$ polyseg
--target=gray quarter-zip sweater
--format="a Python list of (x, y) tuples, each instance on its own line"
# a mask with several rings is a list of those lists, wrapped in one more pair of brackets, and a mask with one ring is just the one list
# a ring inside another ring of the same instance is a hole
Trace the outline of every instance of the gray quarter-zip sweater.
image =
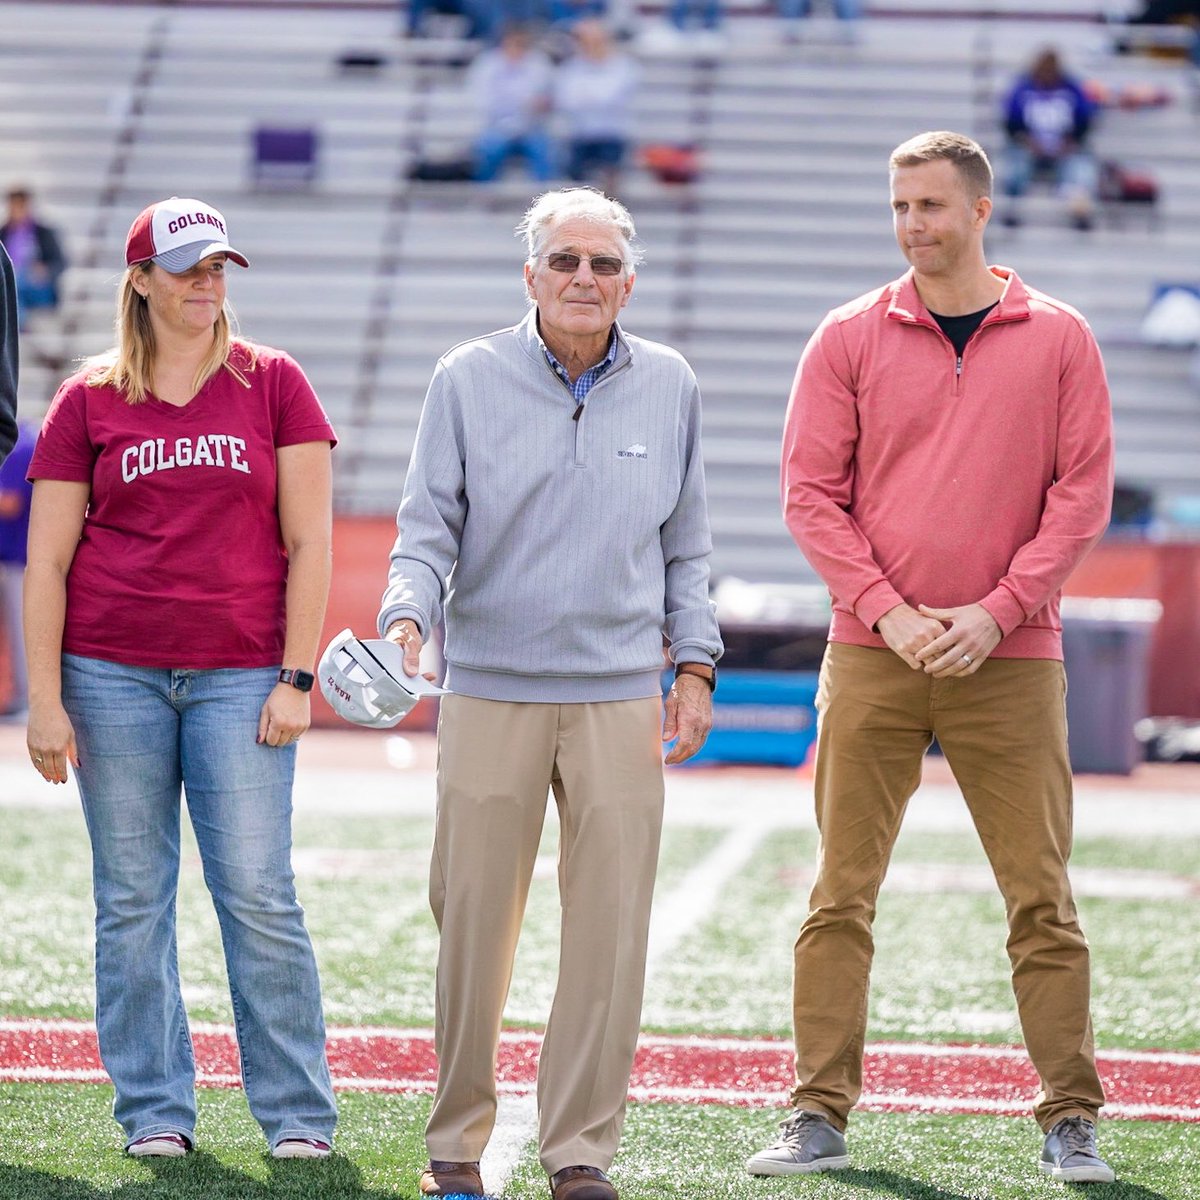
[(488, 699), (534, 702), (580, 702), (641, 698), (659, 694), (664, 637), (672, 660), (714, 663), (723, 650), (708, 587), (711, 546), (700, 444), (700, 397), (694, 375), (682, 356), (667, 347), (617, 331), (615, 363), (591, 388), (581, 410), (547, 361), (532, 310), (519, 325), (462, 343), (439, 360), (427, 394), (397, 518), (398, 533), (378, 623), (380, 634), (402, 617), (414, 620), (425, 637), (445, 611), (447, 683), (452, 691)]

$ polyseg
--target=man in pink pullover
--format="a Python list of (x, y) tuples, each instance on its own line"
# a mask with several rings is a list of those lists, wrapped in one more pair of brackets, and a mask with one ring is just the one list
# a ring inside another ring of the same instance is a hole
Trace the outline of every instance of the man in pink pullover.
[(821, 837), (818, 875), (795, 950), (794, 1009), (797, 1079), (781, 1138), (746, 1163), (754, 1175), (799, 1174), (847, 1166), (844, 1129), (860, 1094), (876, 899), (907, 802), (920, 783), (922, 758), (935, 736), (965, 797), (1006, 904), (1012, 981), (1026, 1045), (1042, 1087), (1033, 1112), (1045, 1135), (1040, 1170), (1057, 1179), (1077, 1183), (1113, 1181), (1113, 1172), (1097, 1153), (1094, 1124), (1104, 1096), (1094, 1061), (1088, 947), (1078, 922), (1066, 870), (1072, 834), (1059, 602), (1062, 585), (1108, 524), (1112, 490), (1111, 404), (1100, 354), (1089, 327), (1076, 310), (1023, 284), (1012, 270), (987, 265), (982, 242), (992, 207), (992, 170), (981, 147), (961, 134), (922, 133), (897, 148), (889, 161), (896, 241), (912, 269), (900, 279), (829, 313), (801, 357), (786, 418), (782, 470), (784, 517), (799, 547), (830, 588), (834, 612), (817, 697), (816, 817)]

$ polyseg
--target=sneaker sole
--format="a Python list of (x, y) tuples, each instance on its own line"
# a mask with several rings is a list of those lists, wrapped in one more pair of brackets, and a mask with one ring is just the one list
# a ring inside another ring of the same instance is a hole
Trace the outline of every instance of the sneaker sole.
[(1060, 1168), (1048, 1163), (1039, 1163), (1042, 1173), (1060, 1181), (1070, 1183), (1114, 1183), (1116, 1174), (1109, 1168), (1105, 1166), (1090, 1166), (1070, 1168)]
[(187, 1150), (173, 1142), (157, 1141), (131, 1147), (127, 1150), (128, 1155), (132, 1157), (183, 1157), (187, 1155)]
[(746, 1165), (746, 1171), (753, 1176), (768, 1176), (772, 1177), (823, 1172), (843, 1169), (849, 1166), (849, 1155), (844, 1156), (828, 1157), (804, 1163), (787, 1162), (750, 1159)]
[(303, 1144), (294, 1145), (286, 1144), (275, 1148), (272, 1152), (272, 1157), (278, 1159), (309, 1159), (328, 1158), (332, 1152), (328, 1149), (322, 1149)]

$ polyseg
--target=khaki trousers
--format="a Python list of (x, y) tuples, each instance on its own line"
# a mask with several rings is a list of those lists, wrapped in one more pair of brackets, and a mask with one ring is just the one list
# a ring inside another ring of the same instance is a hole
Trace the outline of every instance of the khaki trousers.
[[(797, 1081), (791, 1103), (824, 1114), (841, 1130), (861, 1093), (869, 976), (873, 953), (872, 925), (878, 894), (907, 803), (920, 782), (922, 757), (936, 735), (969, 809), (1006, 905), (1012, 982), (1026, 1046), (1042, 1086), (1033, 1113), (1045, 1131), (1069, 1115), (1095, 1120), (1104, 1097), (1094, 1062), (1088, 946), (1080, 928), (1066, 872), (1072, 837), (1072, 783), (1066, 746), (1065, 675), (1060, 661), (988, 659), (972, 677), (938, 680), (910, 668), (892, 651), (831, 643), (823, 661), (817, 699), (819, 723), (815, 777), (816, 813), (820, 836), (818, 875), (795, 949), (794, 999)], [(931, 898), (930, 920), (938, 921), (936, 898)]]
[(495, 1059), (514, 956), (551, 789), (557, 803), (561, 828), (558, 871), (562, 915), (559, 977), (537, 1069), (541, 1162), (549, 1174), (573, 1164), (609, 1168), (619, 1140), (640, 1021), (650, 909), (663, 819), (660, 699), (568, 704), (512, 703), (449, 695), (441, 701), (438, 764), (438, 804), (430, 886), (431, 906), (441, 934), (436, 983), (436, 1045), (439, 1063), (438, 1089), (425, 1136), (432, 1160), (478, 1161), (492, 1131), (496, 1110)]

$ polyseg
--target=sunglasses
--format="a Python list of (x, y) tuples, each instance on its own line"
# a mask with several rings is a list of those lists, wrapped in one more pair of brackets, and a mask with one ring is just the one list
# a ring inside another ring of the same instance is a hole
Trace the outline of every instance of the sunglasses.
[[(535, 256), (545, 260), (550, 268), (556, 272), (575, 273), (586, 258), (576, 253), (562, 252)], [(585, 260), (589, 262), (593, 274), (599, 276), (614, 276), (621, 273), (625, 265), (622, 259), (612, 256), (594, 256)]]

